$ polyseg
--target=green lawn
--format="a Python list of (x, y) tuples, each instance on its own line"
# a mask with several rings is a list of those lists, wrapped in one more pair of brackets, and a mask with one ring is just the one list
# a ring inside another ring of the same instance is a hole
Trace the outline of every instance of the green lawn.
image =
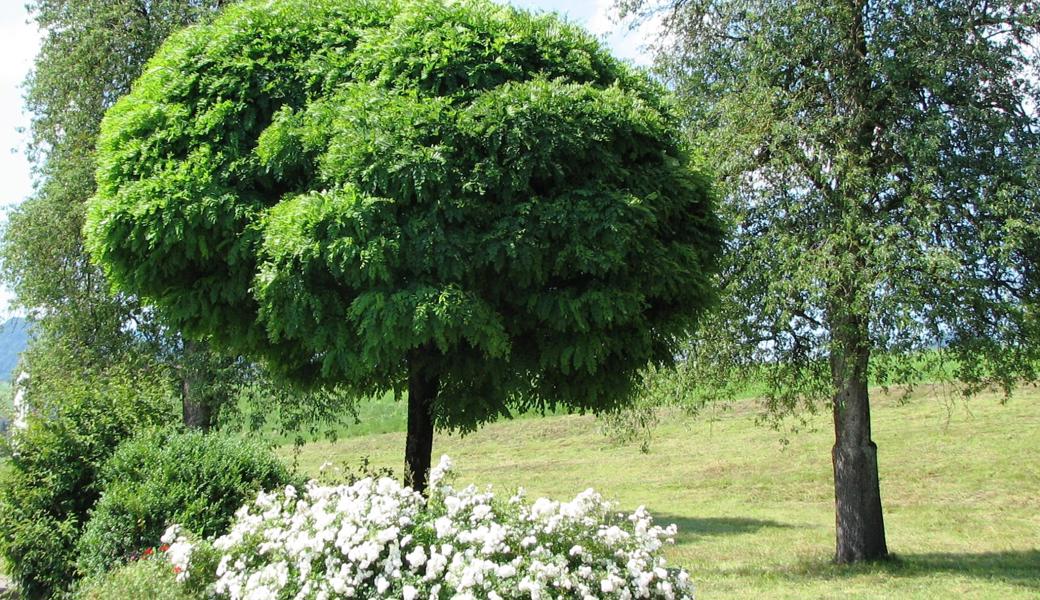
[[(598, 421), (590, 417), (560, 416), (495, 424), (467, 437), (439, 436), (434, 454), (449, 453), (458, 464), (462, 482), (491, 483), (508, 490), (522, 484), (533, 494), (565, 497), (591, 486), (618, 500), (627, 509), (644, 503), (664, 522), (676, 522), (681, 529), (677, 544), (667, 550), (671, 560), (688, 568), (698, 584), (698, 598), (841, 598), (902, 599), (965, 598), (1036, 599), (1040, 594), (1040, 392), (1027, 389), (1002, 406), (996, 397), (980, 397), (967, 403), (938, 394), (918, 394), (908, 404), (875, 395), (874, 438), (878, 442), (888, 540), (894, 561), (847, 569), (829, 563), (833, 542), (833, 502), (829, 456), (832, 432), (827, 414), (811, 419), (812, 429), (793, 436), (784, 448), (776, 432), (755, 424), (756, 408), (742, 403), (712, 419), (675, 417), (659, 429), (649, 455), (634, 447), (612, 447), (600, 433)], [(300, 467), (313, 474), (323, 461), (354, 461), (368, 455), (374, 464), (400, 468), (404, 434), (386, 433), (305, 445), (299, 456)]]
[[(405, 431), (407, 424), (407, 410), (406, 401), (396, 399), (392, 391), (381, 396), (359, 402), (357, 406), (357, 419), (347, 415), (338, 423), (326, 426), (318, 426), (314, 432), (303, 432), (303, 437), (308, 440), (333, 438), (338, 439), (365, 437), (381, 434), (401, 432)], [(287, 433), (276, 431), (276, 419), (272, 418), (261, 427), (261, 433), (278, 446), (292, 444), (297, 436), (295, 433)], [(517, 420), (523, 420), (542, 417), (539, 412), (519, 415)], [(244, 423), (238, 427), (245, 434), (249, 434), (248, 426)], [(250, 409), (244, 407), (244, 413)], [(248, 417), (244, 417), (243, 421), (248, 421)]]

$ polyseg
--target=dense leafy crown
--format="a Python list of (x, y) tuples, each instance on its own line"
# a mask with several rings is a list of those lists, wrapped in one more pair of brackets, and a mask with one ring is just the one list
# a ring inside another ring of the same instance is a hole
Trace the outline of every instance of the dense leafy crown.
[(564, 403), (579, 409), (606, 409), (629, 392), (636, 371), (649, 361), (667, 362), (709, 302), (720, 233), (708, 184), (690, 167), (666, 93), (642, 74), (613, 59), (591, 35), (550, 15), (535, 15), (483, 1), (284, 0), (236, 5), (212, 24), (188, 29), (164, 45), (135, 86), (106, 116), (99, 145), (99, 191), (91, 206), (87, 228), (90, 250), (117, 285), (151, 299), (183, 328), (268, 360), (285, 375), (308, 384), (345, 383), (367, 392), (401, 386), (411, 352), (423, 347), (428, 369), (439, 374), (442, 402), (434, 409), (440, 425), (469, 426), (514, 408)]

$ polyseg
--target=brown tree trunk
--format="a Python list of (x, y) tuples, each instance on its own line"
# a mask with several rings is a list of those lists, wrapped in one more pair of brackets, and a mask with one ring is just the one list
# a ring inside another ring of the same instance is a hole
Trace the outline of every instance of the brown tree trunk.
[(432, 411), (438, 390), (439, 380), (437, 376), (429, 372), (426, 360), (430, 349), (422, 349), (413, 352), (409, 359), (408, 414), (405, 456), (405, 484), (421, 493), (426, 494), (428, 476), (431, 465), (434, 428)]
[(212, 407), (205, 391), (206, 383), (203, 379), (204, 375), (198, 365), (199, 353), (204, 351), (200, 344), (185, 340), (182, 359), (181, 374), (182, 412), (183, 423), (186, 428), (208, 431), (212, 425)]
[(863, 328), (843, 332), (844, 342), (832, 352), (831, 365), (836, 391), (833, 403), (835, 442), (832, 452), (836, 508), (836, 562), (842, 564), (884, 558), (887, 552), (878, 474), (877, 447), (871, 438), (871, 432), (867, 372), (870, 351)]

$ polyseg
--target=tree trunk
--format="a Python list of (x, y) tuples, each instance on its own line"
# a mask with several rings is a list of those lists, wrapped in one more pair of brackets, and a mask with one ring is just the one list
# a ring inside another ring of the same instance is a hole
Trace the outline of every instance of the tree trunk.
[(182, 414), (184, 426), (189, 429), (196, 429), (204, 431), (208, 431), (211, 426), (212, 421), (211, 408), (204, 402), (192, 397), (193, 390), (192, 389), (195, 384), (194, 378), (187, 376), (182, 379), (181, 385), (182, 389)]
[(867, 373), (869, 349), (864, 330), (857, 327), (853, 332), (845, 331), (844, 340), (832, 353), (831, 366), (836, 390), (834, 401), (835, 444), (832, 451), (836, 508), (836, 562), (842, 564), (884, 558), (887, 554), (877, 463), (877, 446), (871, 439), (871, 433)]
[(204, 351), (199, 343), (185, 340), (181, 371), (182, 412), (183, 423), (186, 428), (208, 431), (212, 425), (212, 406), (205, 392), (207, 382), (203, 379), (205, 374), (198, 364), (199, 360), (199, 353)]
[(421, 349), (412, 353), (409, 359), (408, 416), (405, 455), (405, 484), (422, 494), (426, 493), (428, 475), (431, 466), (434, 425), (432, 411), (438, 390), (439, 381), (437, 376), (428, 372), (426, 360), (430, 349)]

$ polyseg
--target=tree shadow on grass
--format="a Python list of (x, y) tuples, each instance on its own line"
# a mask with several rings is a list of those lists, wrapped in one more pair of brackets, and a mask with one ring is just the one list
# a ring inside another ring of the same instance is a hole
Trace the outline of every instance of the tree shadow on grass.
[(930, 553), (897, 555), (885, 563), (891, 563), (891, 573), (895, 576), (940, 573), (958, 574), (978, 579), (1002, 581), (1040, 590), (1040, 550), (971, 553)]
[(1011, 584), (1034, 590), (1040, 590), (1040, 550), (1032, 550), (973, 553), (940, 553), (896, 554), (885, 560), (849, 566), (840, 566), (829, 563), (805, 563), (801, 571), (803, 576), (826, 578), (840, 578), (875, 573), (898, 577), (923, 577), (943, 574)]
[(766, 528), (791, 529), (799, 526), (775, 521), (737, 517), (709, 517), (701, 518), (685, 517), (667, 514), (660, 514), (650, 511), (654, 518), (654, 523), (663, 526), (667, 526), (674, 523), (678, 528), (677, 542), (689, 541), (700, 537), (734, 535), (754, 533)]

